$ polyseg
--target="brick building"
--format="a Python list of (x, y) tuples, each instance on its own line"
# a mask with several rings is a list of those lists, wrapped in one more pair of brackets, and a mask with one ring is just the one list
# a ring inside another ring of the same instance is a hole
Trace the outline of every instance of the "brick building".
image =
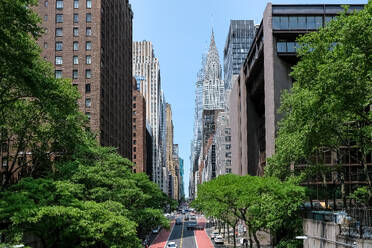
[(132, 161), (135, 163), (134, 172), (139, 173), (143, 172), (146, 173), (147, 171), (147, 156), (146, 133), (146, 103), (144, 98), (140, 91), (136, 80), (133, 77), (133, 132), (132, 134), (133, 140)]
[(39, 5), (35, 8), (42, 20), (42, 25), (45, 29), (45, 34), (37, 41), (42, 49), (42, 56), (54, 65), (56, 78), (71, 78), (72, 84), (78, 88), (81, 95), (79, 102), (80, 110), (85, 113), (90, 123), (90, 128), (96, 135), (101, 145), (117, 147), (119, 154), (127, 158), (132, 158), (132, 21), (133, 15), (129, 1), (113, 0), (108, 1), (96, 0), (39, 0)]

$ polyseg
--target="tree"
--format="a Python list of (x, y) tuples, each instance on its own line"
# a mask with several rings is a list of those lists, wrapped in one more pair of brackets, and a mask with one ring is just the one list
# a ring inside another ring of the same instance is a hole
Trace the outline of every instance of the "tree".
[(35, 41), (43, 31), (39, 26), (39, 17), (30, 7), (38, 2), (33, 0), (5, 0), (0, 3), (0, 114), (0, 142), (1, 150), (7, 154), (3, 162), (5, 169), (1, 171), (0, 176), (4, 179), (1, 186), (8, 186), (16, 181), (21, 176), (28, 176), (39, 177), (52, 172), (53, 160), (69, 159), (76, 150), (77, 146), (83, 142), (85, 134), (84, 129), (85, 124), (82, 114), (78, 112), (77, 100), (80, 96), (77, 90), (71, 84), (70, 80), (54, 78), (53, 66), (40, 57), (40, 49)]
[(279, 243), (282, 239), (288, 239), (294, 235), (298, 226), (293, 224), (299, 221), (298, 211), (303, 202), (305, 192), (303, 187), (298, 186), (291, 181), (283, 182), (276, 178), (269, 177), (240, 176), (230, 174), (220, 176), (213, 180), (200, 185), (198, 189), (198, 196), (193, 205), (204, 212), (206, 215), (215, 217), (221, 219), (235, 229), (238, 220), (243, 220), (248, 227), (250, 243), (252, 247), (252, 236), (259, 248), (260, 244), (256, 234), (259, 231), (268, 231), (274, 236), (275, 244)]
[(353, 157), (364, 167), (364, 179), (371, 190), (371, 181), (366, 161), (372, 150), (372, 114), (370, 110), (372, 95), (372, 44), (372, 2), (370, 1), (362, 11), (350, 13), (344, 12), (319, 31), (307, 34), (297, 39), (300, 45), (297, 51), (301, 60), (292, 69), (291, 75), (294, 79), (293, 88), (282, 94), (280, 111), (284, 117), (279, 123), (279, 129), (276, 141), (276, 153), (268, 162), (266, 169), (268, 175), (276, 176), (284, 180), (292, 174), (290, 167), (290, 163), (303, 163), (313, 166), (322, 165), (324, 161), (313, 161), (312, 156), (328, 151), (337, 154), (337, 165), (333, 168), (335, 172), (339, 172), (339, 177), (343, 177), (342, 168), (344, 156), (350, 151), (354, 151)]

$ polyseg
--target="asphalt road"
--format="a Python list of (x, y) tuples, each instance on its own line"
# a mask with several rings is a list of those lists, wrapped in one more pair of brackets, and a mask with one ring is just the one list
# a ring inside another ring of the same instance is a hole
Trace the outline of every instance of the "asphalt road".
[(168, 242), (176, 242), (178, 248), (197, 248), (195, 239), (194, 232), (193, 230), (187, 230), (187, 227), (188, 221), (183, 221), (181, 225), (175, 225), (171, 234), (169, 238)]

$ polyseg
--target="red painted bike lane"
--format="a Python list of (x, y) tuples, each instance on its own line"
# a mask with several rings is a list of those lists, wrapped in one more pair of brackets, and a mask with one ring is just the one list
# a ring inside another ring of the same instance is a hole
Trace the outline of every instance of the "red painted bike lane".
[(214, 248), (214, 246), (210, 239), (205, 230), (206, 222), (207, 221), (205, 217), (199, 217), (198, 220), (198, 225), (201, 225), (205, 228), (202, 230), (194, 230), (196, 242), (197, 243), (197, 247), (202, 248)]
[(161, 231), (152, 243), (149, 248), (164, 248), (173, 229), (175, 223), (172, 221), (170, 225), (170, 229), (168, 230), (162, 229)]

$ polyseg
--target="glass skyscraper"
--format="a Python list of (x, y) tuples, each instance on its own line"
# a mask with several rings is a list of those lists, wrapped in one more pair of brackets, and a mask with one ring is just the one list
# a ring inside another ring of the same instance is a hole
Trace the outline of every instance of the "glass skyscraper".
[(240, 73), (240, 69), (246, 58), (255, 35), (255, 28), (253, 20), (230, 20), (230, 26), (224, 50), (224, 76), (225, 90), (231, 89), (233, 85), (232, 79), (232, 75), (236, 75)]

